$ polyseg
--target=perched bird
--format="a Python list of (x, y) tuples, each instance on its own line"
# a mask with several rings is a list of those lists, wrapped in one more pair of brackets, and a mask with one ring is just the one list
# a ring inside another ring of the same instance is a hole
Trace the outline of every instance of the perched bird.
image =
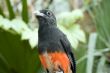
[(70, 43), (67, 38), (66, 35), (57, 28), (57, 24), (55, 15), (51, 12), (53, 11), (47, 10), (42, 10), (38, 11), (35, 11), (35, 15), (38, 20), (39, 25), (38, 36), (38, 50), (40, 59), (43, 66), (47, 73), (76, 73), (76, 66), (74, 57)]

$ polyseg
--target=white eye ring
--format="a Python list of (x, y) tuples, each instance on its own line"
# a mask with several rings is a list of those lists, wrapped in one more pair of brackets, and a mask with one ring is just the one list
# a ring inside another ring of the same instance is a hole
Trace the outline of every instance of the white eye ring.
[(47, 15), (51, 15), (51, 14), (48, 10)]

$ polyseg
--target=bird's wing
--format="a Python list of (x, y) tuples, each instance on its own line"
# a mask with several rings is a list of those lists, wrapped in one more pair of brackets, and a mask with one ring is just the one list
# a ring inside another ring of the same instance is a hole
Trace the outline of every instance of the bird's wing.
[(71, 45), (66, 36), (67, 35), (65, 35), (61, 37), (60, 41), (62, 45), (62, 46), (64, 49), (69, 59), (71, 64), (71, 68), (73, 73), (76, 73), (76, 65), (74, 55), (72, 51)]

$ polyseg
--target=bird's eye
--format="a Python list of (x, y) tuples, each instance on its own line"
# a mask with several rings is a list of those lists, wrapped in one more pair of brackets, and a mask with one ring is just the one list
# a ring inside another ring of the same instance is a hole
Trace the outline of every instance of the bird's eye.
[(49, 15), (50, 17), (51, 14), (48, 10), (47, 15)]

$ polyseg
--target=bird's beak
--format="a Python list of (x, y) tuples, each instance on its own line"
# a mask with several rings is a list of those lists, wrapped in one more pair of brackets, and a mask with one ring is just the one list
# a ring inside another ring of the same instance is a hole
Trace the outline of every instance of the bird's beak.
[(39, 11), (34, 11), (33, 13), (37, 16), (42, 16), (43, 18), (44, 14)]

